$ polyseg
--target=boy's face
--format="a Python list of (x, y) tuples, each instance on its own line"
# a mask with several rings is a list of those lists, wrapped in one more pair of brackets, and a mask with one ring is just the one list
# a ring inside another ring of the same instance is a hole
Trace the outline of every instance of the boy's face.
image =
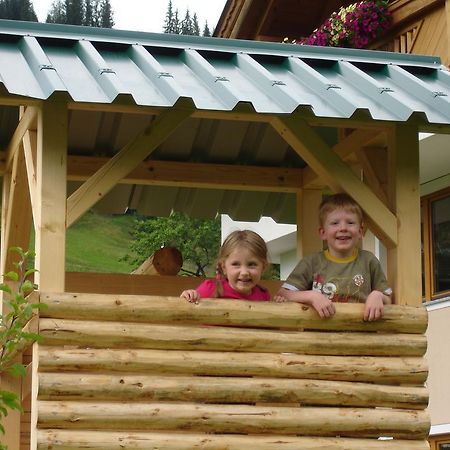
[(337, 208), (329, 213), (325, 218), (323, 226), (319, 230), (320, 237), (327, 242), (328, 248), (332, 257), (345, 258), (351, 256), (354, 249), (362, 238), (362, 225), (357, 214), (342, 208)]

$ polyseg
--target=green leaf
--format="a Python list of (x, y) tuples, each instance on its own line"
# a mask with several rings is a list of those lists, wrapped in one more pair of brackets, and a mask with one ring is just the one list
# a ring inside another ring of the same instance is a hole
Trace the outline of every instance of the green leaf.
[(11, 294), (11, 288), (7, 285), (3, 283), (1, 283), (0, 286), (0, 290)]
[(18, 272), (12, 271), (5, 273), (4, 276), (5, 277), (12, 280), (13, 281), (18, 281), (19, 279), (19, 277), (17, 273)]
[(23, 364), (15, 363), (8, 368), (8, 372), (13, 376), (16, 377), (24, 377), (26, 374), (26, 369), (24, 365)]

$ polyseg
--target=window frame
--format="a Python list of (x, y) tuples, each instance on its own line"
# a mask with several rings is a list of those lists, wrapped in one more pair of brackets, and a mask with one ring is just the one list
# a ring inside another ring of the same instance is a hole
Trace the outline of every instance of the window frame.
[(435, 291), (435, 280), (433, 275), (434, 271), (434, 257), (433, 259), (434, 244), (432, 236), (433, 227), (432, 226), (432, 204), (433, 202), (450, 196), (450, 187), (443, 189), (422, 197), (421, 200), (421, 212), (422, 234), (423, 257), (422, 261), (423, 267), (422, 266), (424, 284), (423, 289), (424, 295), (423, 300), (427, 302), (441, 298), (450, 296), (450, 290), (438, 292)]

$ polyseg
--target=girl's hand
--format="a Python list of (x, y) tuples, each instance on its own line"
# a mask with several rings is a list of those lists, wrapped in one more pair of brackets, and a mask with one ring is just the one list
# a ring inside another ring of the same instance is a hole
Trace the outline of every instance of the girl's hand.
[(366, 300), (365, 304), (364, 313), (363, 317), (364, 321), (375, 321), (380, 319), (383, 317), (384, 309), (383, 297), (383, 293), (375, 290), (370, 293)]
[(188, 289), (190, 290), (186, 290), (181, 293), (180, 297), (184, 298), (190, 302), (191, 303), (199, 304), (200, 297), (197, 291), (193, 289)]

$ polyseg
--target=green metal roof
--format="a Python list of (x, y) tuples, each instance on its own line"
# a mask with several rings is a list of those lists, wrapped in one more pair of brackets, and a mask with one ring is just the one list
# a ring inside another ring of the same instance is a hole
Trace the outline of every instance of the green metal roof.
[(290, 113), (300, 107), (307, 107), (318, 117), (349, 118), (357, 111), (364, 111), (377, 120), (406, 121), (415, 113), (423, 113), (428, 123), (445, 124), (450, 123), (450, 74), (437, 58), (373, 51), (302, 46), (298, 45), (134, 32), (117, 30), (0, 20), (0, 79), (7, 92), (33, 98), (46, 99), (55, 91), (66, 91), (75, 102), (111, 103), (120, 95), (131, 96), (137, 105), (154, 106), (172, 106), (180, 97), (191, 98), (198, 109), (211, 110), (232, 110), (240, 103), (251, 104), (258, 113)]
[[(265, 120), (226, 120), (214, 112), (239, 111), (278, 114), (288, 114), (300, 110), (317, 123), (316, 132), (332, 147), (337, 141), (337, 133), (328, 118), (403, 122), (412, 117), (422, 130), (440, 129), (446, 133), (450, 128), (450, 74), (437, 58), (360, 50), (312, 47), (296, 45), (185, 36), (0, 20), (0, 96), (21, 95), (25, 105), (27, 99), (47, 99), (57, 92), (65, 93), (83, 106), (70, 108), (68, 156), (113, 156), (151, 123), (158, 111), (146, 109), (144, 114), (135, 114), (139, 108), (90, 108), (84, 103), (110, 104), (125, 100), (126, 104), (169, 108), (181, 99), (187, 99), (205, 113), (188, 119), (152, 153), (149, 159), (157, 161), (192, 162), (300, 169), (306, 164), (289, 144)], [(269, 216), (278, 222), (296, 223), (296, 195), (290, 192), (245, 191), (171, 186), (118, 184), (94, 207), (101, 212), (120, 213), (132, 208), (143, 215), (164, 216), (174, 211), (184, 212), (194, 217), (215, 217), (217, 213), (226, 213), (236, 220), (257, 221), (262, 216)], [(18, 107), (6, 103), (0, 107), (0, 146), (7, 146), (18, 121)], [(68, 189), (70, 194), (82, 181), (70, 178)]]

